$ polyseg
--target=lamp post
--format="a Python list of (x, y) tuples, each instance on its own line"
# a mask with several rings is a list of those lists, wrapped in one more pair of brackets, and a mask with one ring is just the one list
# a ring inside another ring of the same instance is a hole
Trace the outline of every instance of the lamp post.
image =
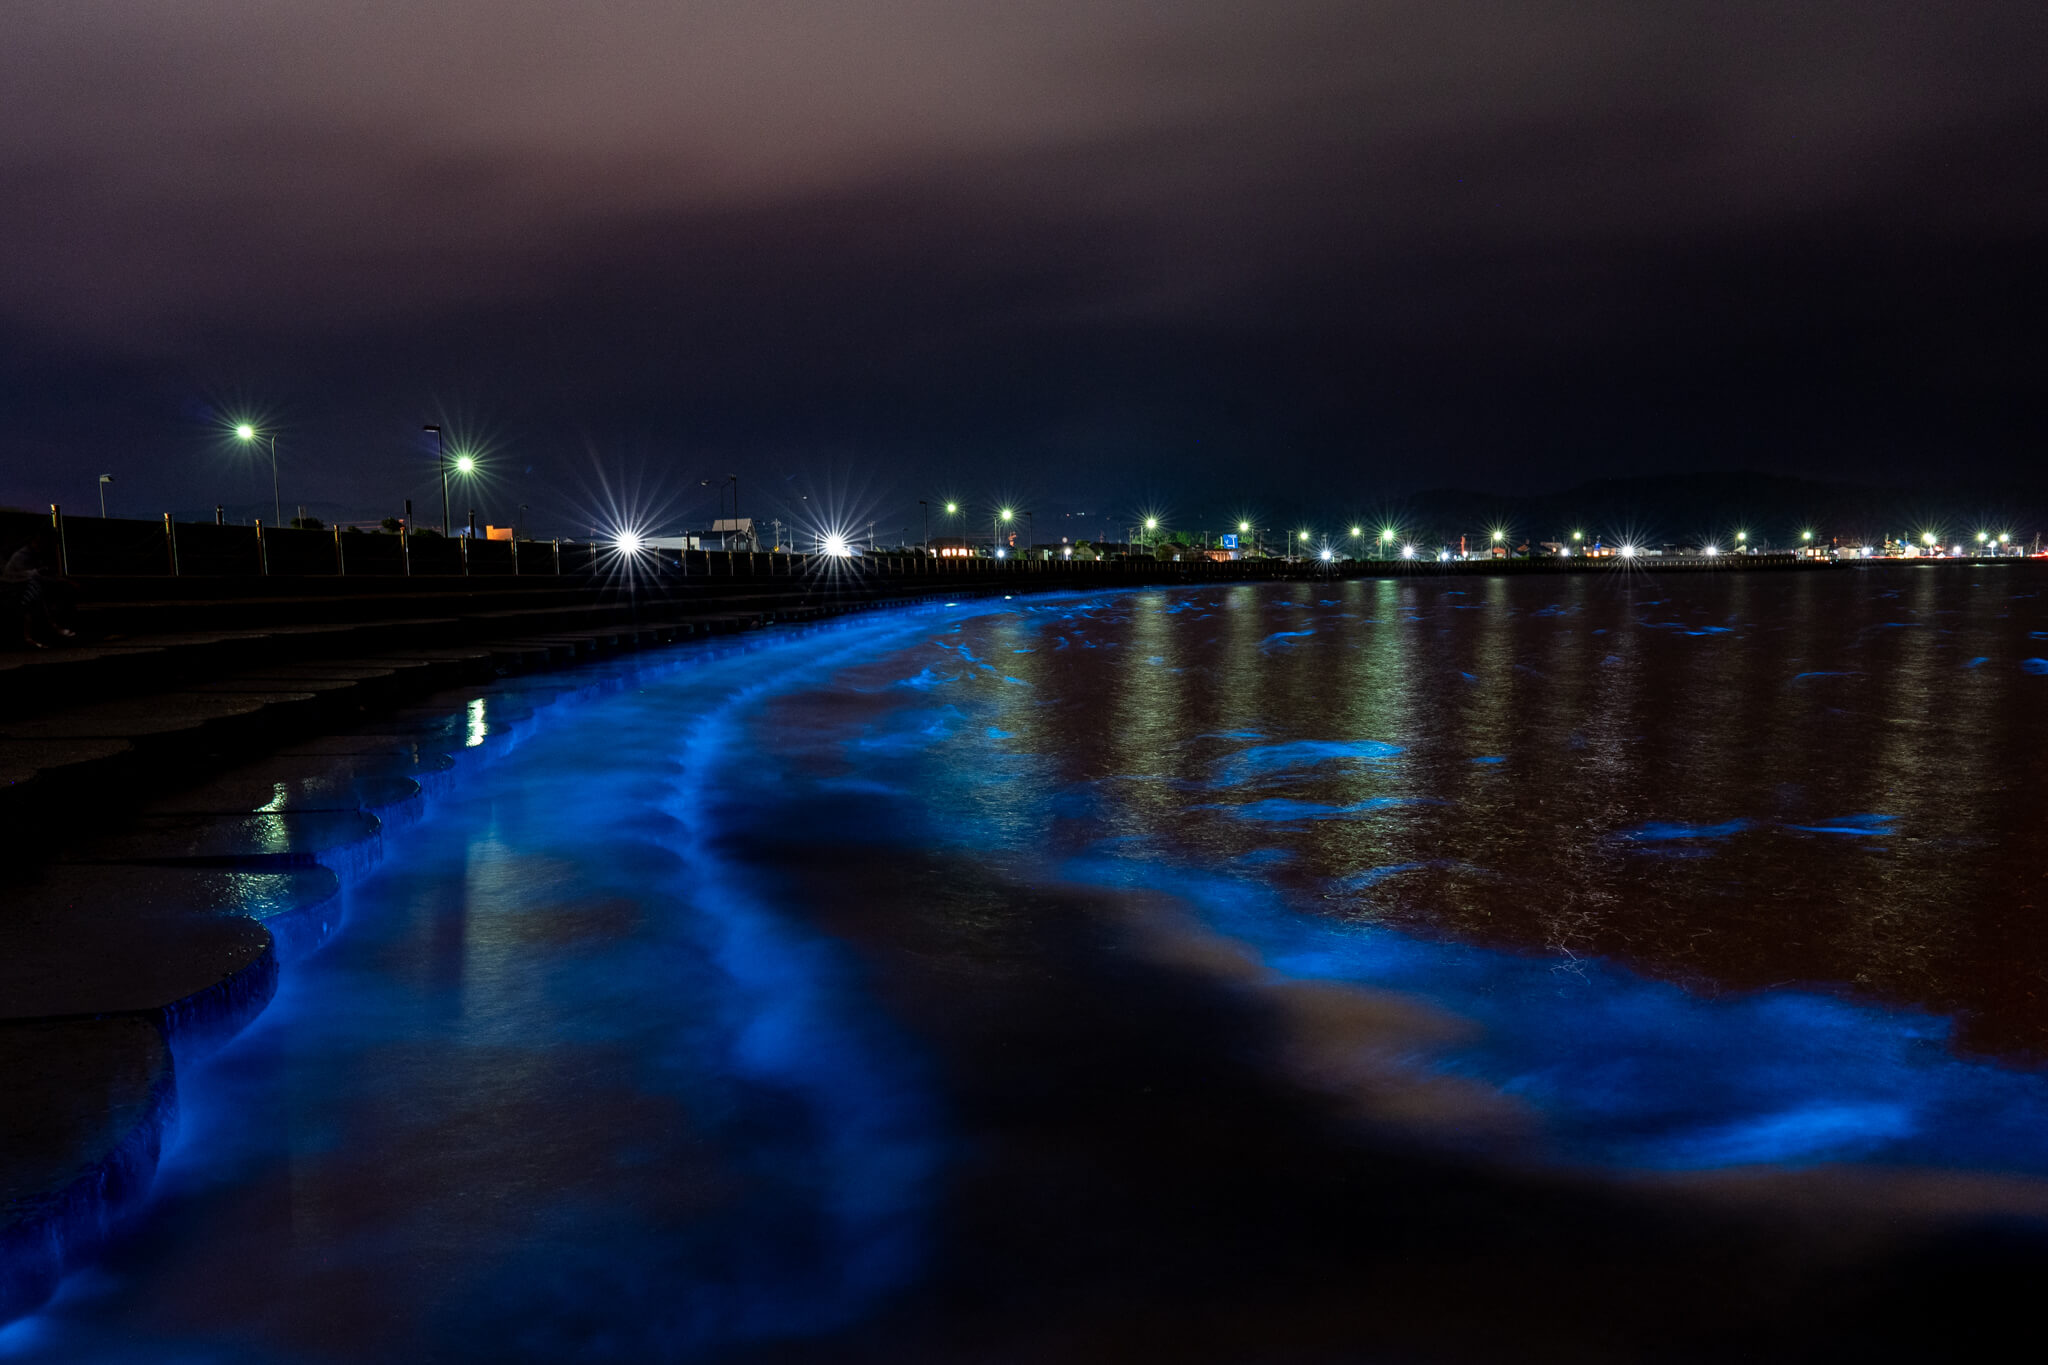
[(442, 427), (437, 424), (425, 424), (422, 429), (435, 435), (437, 447), (437, 461), (443, 495), (443, 525), (442, 530), (444, 538), (450, 534), (450, 506), (448, 476), (446, 456)]
[[(457, 455), (454, 464), (456, 472), (466, 476), (474, 474), (477, 466), (475, 458), (467, 453)], [(468, 538), (473, 539), (475, 517), (473, 508), (470, 508)], [(444, 467), (444, 530), (448, 514), (446, 500), (446, 472)], [(467, 541), (465, 541), (464, 552), (464, 561), (466, 567), (468, 552)]]
[(112, 474), (102, 474), (98, 480), (98, 487), (102, 518), (107, 519), (107, 489), (114, 481)]
[(923, 549), (925, 554), (928, 558), (930, 554), (929, 519), (929, 505), (927, 500), (919, 499), (918, 504), (922, 510), (922, 514), (924, 526), (923, 539)]
[(245, 423), (236, 426), (235, 435), (244, 442), (250, 442), (267, 435), (273, 475), (274, 526), (281, 524), (281, 501), (278, 490), (278, 470), (275, 432), (261, 433), (251, 424)]

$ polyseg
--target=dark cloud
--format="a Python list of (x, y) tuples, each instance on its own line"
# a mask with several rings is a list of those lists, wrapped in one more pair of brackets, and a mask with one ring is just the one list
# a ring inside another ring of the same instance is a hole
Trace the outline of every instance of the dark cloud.
[(999, 480), (1063, 502), (1306, 498), (1311, 485), (1351, 499), (1451, 481), (1531, 488), (1627, 470), (1762, 463), (1805, 472), (2006, 476), (2041, 440), (2039, 290), (2026, 268), (2045, 221), (2038, 4), (1716, 4), (994, 3), (244, 4), (17, 6), (0, 60), (0, 398), (0, 498), (41, 502), (119, 459), (133, 498), (181, 508), (220, 465), (211, 415), (251, 403), (288, 417), (304, 498), (379, 510), (416, 483), (421, 415), (463, 413), (536, 472), (517, 496), (548, 504), (591, 457), (742, 467), (762, 485), (866, 467), (884, 505), (946, 480), (972, 495)]

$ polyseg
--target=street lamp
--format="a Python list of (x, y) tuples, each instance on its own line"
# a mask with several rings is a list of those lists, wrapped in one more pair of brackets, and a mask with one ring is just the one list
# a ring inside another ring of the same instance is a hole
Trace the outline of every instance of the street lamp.
[[(477, 469), (477, 461), (472, 455), (465, 453), (457, 456), (454, 462), (456, 472), (466, 476), (473, 476)], [(475, 531), (474, 489), (472, 490), (471, 505), (469, 513), (467, 534), (473, 538)], [(444, 470), (444, 534), (446, 530), (448, 514), (445, 475)], [(466, 547), (464, 553), (467, 557), (468, 551)]]
[(107, 507), (106, 503), (107, 489), (114, 481), (114, 477), (110, 474), (102, 474), (98, 480), (98, 487), (102, 518), (107, 518)]
[(281, 522), (281, 502), (278, 492), (278, 471), (275, 432), (261, 433), (251, 424), (241, 423), (235, 429), (235, 436), (246, 443), (254, 441), (262, 435), (267, 435), (273, 475), (274, 526)]

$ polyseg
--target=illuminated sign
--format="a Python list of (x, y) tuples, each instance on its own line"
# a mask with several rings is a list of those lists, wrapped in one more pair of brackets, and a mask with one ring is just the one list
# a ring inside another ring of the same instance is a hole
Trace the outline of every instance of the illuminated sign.
[(1219, 544), (1224, 549), (1234, 550), (1239, 548), (1239, 537), (1235, 534), (1225, 534), (1220, 537)]

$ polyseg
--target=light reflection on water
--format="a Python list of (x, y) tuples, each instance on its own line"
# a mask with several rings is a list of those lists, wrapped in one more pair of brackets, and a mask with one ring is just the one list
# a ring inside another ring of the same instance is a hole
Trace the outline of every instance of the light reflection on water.
[[(2042, 826), (2043, 697), (2020, 664), (2038, 614), (2009, 574), (1739, 576), (1666, 582), (1381, 580), (1303, 589), (1245, 587), (1032, 605), (970, 623), (950, 650), (1010, 656), (1034, 689), (1022, 697), (962, 676), (878, 715), (838, 716), (806, 742), (814, 771), (830, 771), (837, 743), (867, 753), (877, 732), (919, 736), (868, 770), (892, 790), (949, 793), (941, 835), (969, 847), (1066, 856), (1057, 874), (1078, 882), (1173, 893), (1264, 962), (1273, 980), (1323, 979), (1412, 995), (1483, 1026), (1475, 1042), (1431, 1050), (1431, 1069), (1483, 1081), (1539, 1112), (1543, 1151), (1571, 1160), (1665, 1169), (1813, 1160), (1872, 1160), (2048, 1173), (2048, 1081), (2030, 1069), (2048, 1014), (2014, 957), (2037, 962), (2028, 835)], [(792, 735), (814, 719), (795, 696), (775, 724)], [(917, 652), (860, 670), (854, 686), (905, 669)], [(1855, 682), (1822, 694), (1795, 681), (1816, 671)], [(1962, 668), (1987, 654), (2005, 669)], [(1957, 1039), (1988, 1059), (1958, 1059)]]

